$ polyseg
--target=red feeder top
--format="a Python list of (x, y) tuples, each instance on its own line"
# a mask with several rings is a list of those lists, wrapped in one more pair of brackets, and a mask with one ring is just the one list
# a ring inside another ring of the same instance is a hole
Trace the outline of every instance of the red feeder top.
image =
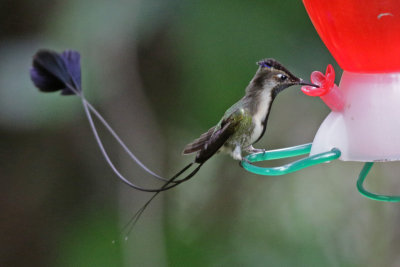
[(354, 72), (371, 73), (400, 72), (400, 0), (303, 0), (306, 9), (319, 35), (340, 66), (345, 70)]

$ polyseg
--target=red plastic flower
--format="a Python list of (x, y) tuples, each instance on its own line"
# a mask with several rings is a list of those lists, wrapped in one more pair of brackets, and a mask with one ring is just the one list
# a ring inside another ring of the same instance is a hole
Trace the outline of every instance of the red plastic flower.
[(316, 71), (312, 72), (311, 77), (311, 82), (314, 84), (319, 85), (319, 88), (311, 86), (302, 86), (301, 89), (306, 95), (313, 96), (323, 96), (327, 94), (334, 87), (335, 73), (333, 68), (331, 64), (330, 63), (327, 67), (325, 75), (318, 71)]

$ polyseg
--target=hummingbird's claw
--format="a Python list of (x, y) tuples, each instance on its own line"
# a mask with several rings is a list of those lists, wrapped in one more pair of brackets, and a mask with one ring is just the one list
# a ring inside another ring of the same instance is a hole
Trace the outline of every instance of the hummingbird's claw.
[(251, 153), (249, 154), (257, 153), (261, 153), (265, 154), (266, 153), (266, 149), (262, 149), (254, 148), (253, 146), (249, 146), (246, 150), (246, 152)]
[(239, 160), (239, 166), (243, 168), (243, 162), (245, 162), (249, 164), (253, 164), (245, 157), (244, 156), (240, 162)]

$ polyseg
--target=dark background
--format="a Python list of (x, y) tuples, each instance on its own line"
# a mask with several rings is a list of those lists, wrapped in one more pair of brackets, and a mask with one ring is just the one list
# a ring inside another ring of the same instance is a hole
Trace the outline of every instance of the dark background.
[[(355, 183), (362, 164), (351, 162), (335, 162), (314, 167), (281, 177), (263, 177), (248, 173), (228, 156), (219, 155), (208, 162), (195, 178), (173, 190), (162, 194), (154, 201), (125, 241), (119, 237), (122, 227), (150, 195), (132, 190), (118, 181), (103, 159), (90, 130), (78, 97), (39, 93), (32, 84), (28, 74), (33, 54), (41, 47), (55, 50), (76, 49), (82, 54), (83, 87), (87, 97), (102, 113), (140, 159), (158, 173), (169, 176), (193, 159), (180, 154), (184, 146), (218, 121), (227, 108), (243, 96), (244, 89), (256, 71), (255, 62), (266, 57), (275, 57), (297, 75), (307, 80), (312, 70), (324, 70), (327, 64), (333, 63), (339, 78), (341, 71), (317, 35), (300, 1), (180, 1), (176, 0), (116, 1), (63, 0), (47, 1), (0, 0), (0, 242), (0, 266), (398, 266), (400, 262), (399, 204), (379, 203), (363, 198), (356, 190)], [(329, 111), (320, 99), (305, 96), (296, 86), (283, 92), (274, 104), (266, 134), (256, 147), (271, 149), (311, 142), (319, 126)], [(161, 186), (132, 163), (105, 131), (100, 133), (115, 162), (131, 180), (146, 186)], [(395, 162), (374, 166), (369, 187), (385, 193), (400, 193), (400, 183), (397, 178), (400, 168)], [(288, 161), (274, 161), (271, 165), (283, 164)]]

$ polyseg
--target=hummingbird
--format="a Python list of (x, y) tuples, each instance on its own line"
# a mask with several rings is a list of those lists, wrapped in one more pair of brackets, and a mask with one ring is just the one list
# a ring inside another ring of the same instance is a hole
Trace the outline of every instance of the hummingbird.
[(206, 132), (185, 147), (182, 154), (187, 155), (196, 152), (195, 163), (202, 164), (215, 154), (219, 152), (230, 154), (236, 160), (242, 161), (242, 152), (250, 153), (265, 152), (265, 149), (257, 149), (252, 146), (262, 138), (266, 130), (268, 118), (271, 110), (272, 105), (278, 94), (288, 87), (295, 85), (307, 85), (317, 87), (319, 86), (306, 82), (302, 79), (295, 76), (280, 63), (274, 59), (269, 58), (257, 62), (258, 68), (254, 76), (246, 88), (244, 97), (242, 98), (228, 109), (216, 126), (212, 127)]

